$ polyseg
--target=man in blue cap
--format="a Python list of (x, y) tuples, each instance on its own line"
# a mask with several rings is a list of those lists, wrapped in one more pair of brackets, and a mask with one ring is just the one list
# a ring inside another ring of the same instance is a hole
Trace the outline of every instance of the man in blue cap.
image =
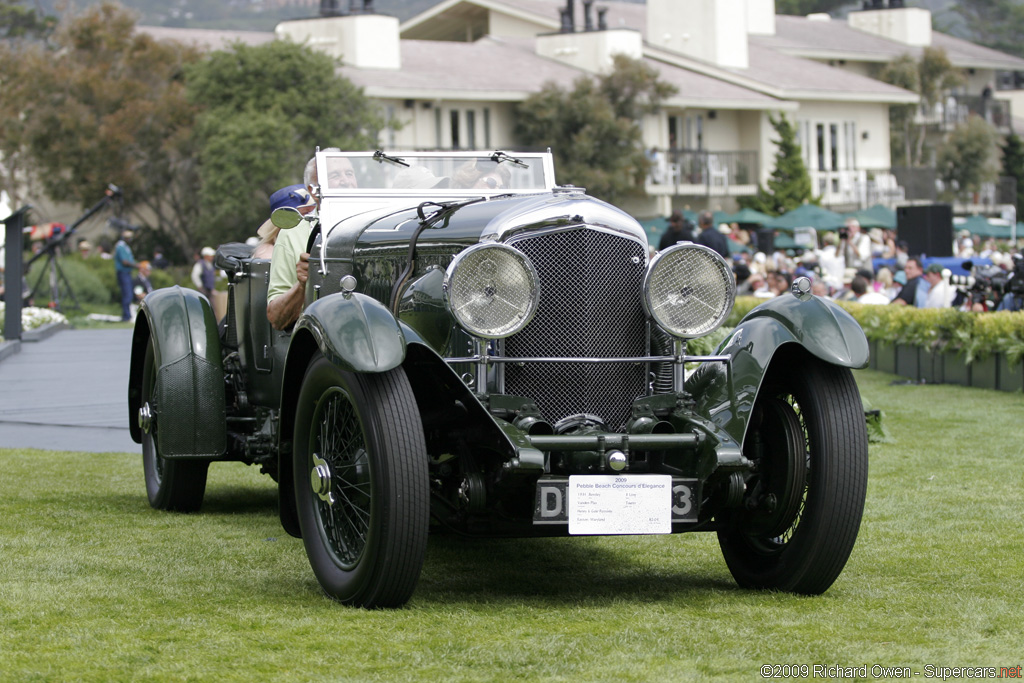
[[(310, 195), (302, 184), (296, 184), (279, 189), (270, 195), (270, 209), (271, 215), (277, 208), (288, 207), (298, 208), (306, 205), (313, 206), (310, 199)], [(260, 240), (253, 253), (253, 258), (269, 259), (272, 255), (275, 243), (280, 229), (273, 225), (269, 217), (260, 227), (257, 232)]]
[[(309, 255), (306, 251), (307, 243), (314, 227), (309, 221), (302, 221), (299, 225), (282, 233), (275, 248), (271, 264), (268, 292), (267, 316), (274, 329), (283, 330), (290, 328), (298, 318), (305, 304), (305, 287), (308, 276), (308, 265)], [(327, 160), (327, 187), (334, 189), (354, 189), (359, 186), (352, 163), (348, 158), (336, 156)], [(309, 160), (304, 171), (304, 184), (314, 202), (318, 202), (319, 183), (315, 156)], [(340, 152), (339, 148), (328, 148), (320, 152)]]

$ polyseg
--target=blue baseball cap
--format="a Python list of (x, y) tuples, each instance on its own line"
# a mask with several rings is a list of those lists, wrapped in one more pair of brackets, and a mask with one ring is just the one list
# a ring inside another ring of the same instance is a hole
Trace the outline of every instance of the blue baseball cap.
[(282, 207), (291, 207), (296, 208), (305, 204), (309, 201), (309, 195), (305, 188), (302, 184), (295, 184), (280, 189), (271, 194), (269, 199), (271, 212)]

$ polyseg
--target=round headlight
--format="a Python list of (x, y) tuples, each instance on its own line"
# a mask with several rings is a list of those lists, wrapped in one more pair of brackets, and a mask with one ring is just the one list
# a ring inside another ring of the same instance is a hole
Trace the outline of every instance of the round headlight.
[(722, 324), (731, 311), (735, 298), (735, 287), (732, 273), (727, 263), (715, 252), (705, 246), (687, 243), (675, 245), (659, 253), (652, 261), (646, 274), (643, 287), (645, 308), (648, 314), (661, 327), (671, 335), (683, 338), (694, 338), (708, 334)]
[(447, 268), (444, 284), (446, 303), (459, 324), (472, 335), (493, 339), (505, 338), (521, 330), (532, 318), (539, 302), (539, 282), (533, 265), (526, 255), (509, 246), (496, 243), (475, 245), (460, 253)]

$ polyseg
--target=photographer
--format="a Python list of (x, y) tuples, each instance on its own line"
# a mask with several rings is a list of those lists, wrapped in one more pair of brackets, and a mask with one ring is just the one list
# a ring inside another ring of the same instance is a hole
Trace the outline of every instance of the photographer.
[(846, 227), (839, 230), (840, 243), (839, 252), (843, 256), (846, 269), (872, 269), (872, 243), (870, 237), (862, 231), (858, 220), (849, 217), (846, 221)]
[(1015, 253), (1012, 257), (1013, 267), (1005, 286), (1005, 295), (996, 310), (1014, 312), (1024, 310), (1024, 257)]
[(924, 308), (948, 308), (951, 306), (955, 292), (946, 279), (942, 266), (937, 263), (932, 263), (925, 269), (923, 277), (930, 284), (925, 303)]

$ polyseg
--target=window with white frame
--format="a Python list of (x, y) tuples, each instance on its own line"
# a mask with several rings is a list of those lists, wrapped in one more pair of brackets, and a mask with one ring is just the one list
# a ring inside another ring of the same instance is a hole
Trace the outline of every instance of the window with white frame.
[(436, 112), (437, 144), (438, 149), (450, 148), (455, 149), (475, 149), (482, 144), (483, 148), (489, 148), (491, 144), (491, 112), (489, 108), (484, 107), (479, 109), (469, 108), (465, 109), (453, 108), (446, 108), (443, 114), (439, 108)]
[(840, 122), (799, 120), (797, 124), (797, 142), (801, 145), (803, 158), (808, 170), (820, 172), (836, 172), (857, 169), (857, 127), (855, 121), (844, 121)]

